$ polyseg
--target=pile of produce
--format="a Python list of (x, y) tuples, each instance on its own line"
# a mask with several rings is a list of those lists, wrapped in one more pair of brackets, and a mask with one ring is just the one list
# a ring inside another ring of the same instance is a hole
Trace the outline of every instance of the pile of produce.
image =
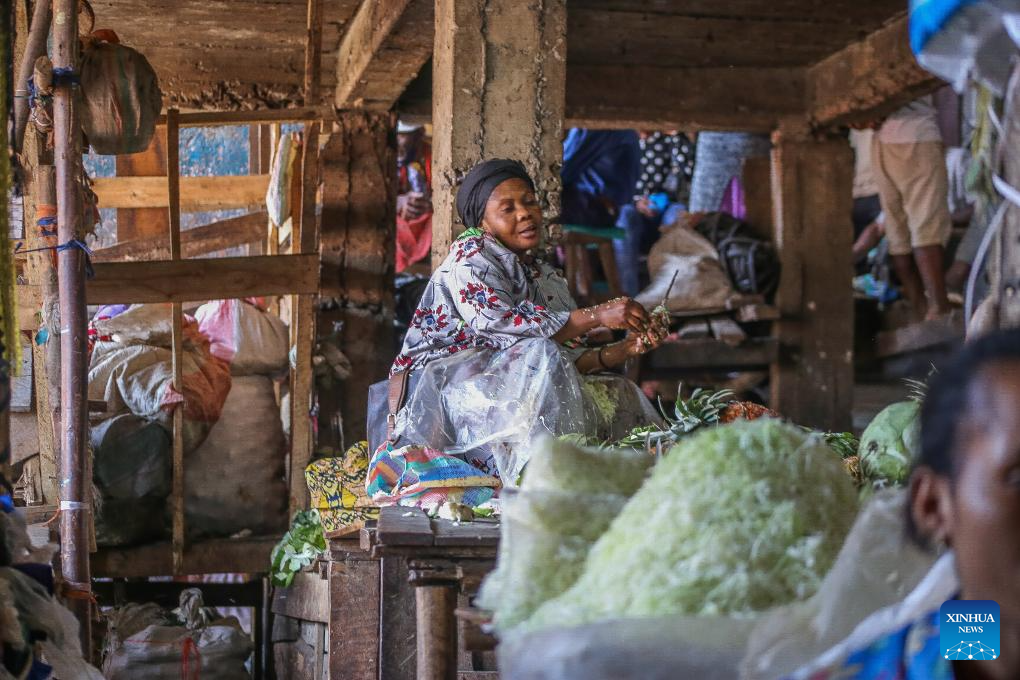
[[(577, 581), (563, 595), (544, 603), (524, 625), (524, 630), (579, 624), (606, 619), (678, 614), (699, 615), (747, 615), (811, 596), (832, 563), (857, 513), (857, 492), (840, 459), (821, 437), (770, 417), (708, 428), (682, 440), (653, 469), (650, 476), (592, 547)], [(556, 564), (546, 564), (544, 570), (557, 569)]]
[(290, 586), (296, 574), (313, 562), (326, 551), (327, 547), (318, 510), (312, 509), (307, 511), (300, 511), (295, 514), (290, 529), (274, 548), (271, 554), (271, 580), (274, 585), (282, 587)]
[(487, 578), (479, 598), (479, 605), (494, 610), (494, 624), (501, 630), (512, 628), (527, 619), (537, 607), (567, 590), (580, 575), (591, 545), (602, 535), (630, 498), (641, 486), (654, 459), (638, 451), (582, 448), (566, 440), (546, 437), (535, 442), (520, 490), (503, 496), (499, 567)]

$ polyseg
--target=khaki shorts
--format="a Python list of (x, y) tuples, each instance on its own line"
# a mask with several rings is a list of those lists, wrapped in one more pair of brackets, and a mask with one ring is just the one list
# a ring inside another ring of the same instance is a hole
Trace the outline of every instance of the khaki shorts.
[(885, 229), (890, 255), (909, 255), (913, 248), (947, 244), (951, 232), (951, 221), (948, 205), (948, 180), (942, 142), (922, 142), (898, 144), (882, 144), (876, 134), (873, 144), (872, 155), (873, 171), (885, 217)]

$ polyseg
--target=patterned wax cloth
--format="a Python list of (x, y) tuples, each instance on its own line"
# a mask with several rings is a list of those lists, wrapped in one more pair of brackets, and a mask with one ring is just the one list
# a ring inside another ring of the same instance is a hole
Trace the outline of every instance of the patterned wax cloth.
[(324, 535), (329, 539), (358, 531), (365, 526), (365, 521), (378, 519), (378, 509), (366, 492), (365, 481), (370, 459), (367, 442), (362, 441), (349, 448), (343, 456), (319, 459), (306, 466), (305, 477), (310, 495), (311, 507), (317, 509), (323, 526)]
[(375, 503), (381, 506), (392, 505), (427, 507), (437, 507), (446, 502), (455, 502), (474, 507), (491, 500), (501, 485), (498, 478), (483, 474), (475, 467), (461, 459), (424, 446), (407, 446), (395, 449), (383, 444), (376, 452), (368, 468), (367, 491)]

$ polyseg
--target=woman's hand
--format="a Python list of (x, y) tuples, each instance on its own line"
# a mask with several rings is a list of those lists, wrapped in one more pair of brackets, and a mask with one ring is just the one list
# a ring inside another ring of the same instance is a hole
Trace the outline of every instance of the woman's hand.
[(652, 332), (646, 333), (629, 333), (625, 339), (620, 343), (628, 358), (640, 356), (660, 346), (665, 338), (665, 335)]
[(629, 298), (618, 298), (609, 302), (594, 307), (594, 315), (599, 324), (608, 328), (616, 330), (629, 330), (638, 333), (646, 332), (650, 323), (650, 318), (646, 309), (640, 304)]

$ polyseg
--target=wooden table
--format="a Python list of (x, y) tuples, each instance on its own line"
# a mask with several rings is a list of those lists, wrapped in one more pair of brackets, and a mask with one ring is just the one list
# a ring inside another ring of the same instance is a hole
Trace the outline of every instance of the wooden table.
[(277, 668), (285, 668), (294, 680), (321, 680), (324, 665), (330, 680), (482, 680), (497, 674), (458, 669), (458, 664), (466, 668), (478, 668), (479, 654), (460, 649), (477, 649), (486, 642), (476, 634), (476, 626), (465, 624), (464, 636), (460, 635), (455, 614), (458, 601), (476, 593), (485, 575), (494, 568), (499, 538), (499, 524), (489, 519), (466, 523), (430, 519), (419, 509), (392, 507), (382, 509), (377, 525), (363, 530), (357, 540), (345, 539), (329, 540), (329, 552), (313, 568), (299, 574), (290, 588), (277, 590), (272, 612), (301, 623), (303, 644), (300, 651), (282, 647), (277, 650)]
[[(416, 676), (418, 680), (462, 680), (495, 676), (484, 672), (458, 672), (458, 653), (460, 649), (456, 612), (459, 596), (476, 594), (484, 576), (494, 569), (500, 534), (498, 521), (480, 519), (473, 522), (456, 523), (446, 520), (431, 520), (419, 509), (391, 507), (382, 509), (377, 527), (363, 530), (361, 547), (370, 551), (373, 556), (402, 559), (406, 564), (410, 584), (414, 587), (416, 644)], [(384, 625), (381, 635), (385, 642), (388, 632)]]

